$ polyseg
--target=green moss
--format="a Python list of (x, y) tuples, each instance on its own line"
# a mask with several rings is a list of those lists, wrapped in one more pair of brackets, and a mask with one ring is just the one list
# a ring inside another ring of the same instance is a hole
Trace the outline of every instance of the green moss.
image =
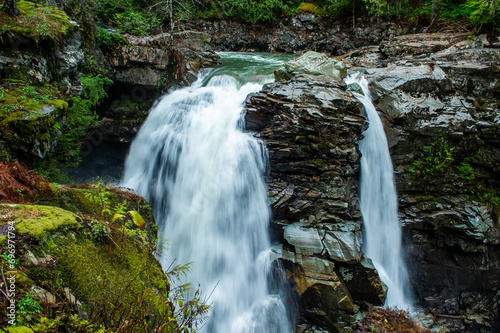
[[(86, 239), (82, 239), (67, 246), (63, 251), (59, 251), (60, 262), (66, 274), (66, 279), (78, 297), (86, 306), (86, 311), (98, 311), (104, 307), (108, 307), (109, 315), (106, 319), (112, 327), (118, 320), (121, 314), (132, 308), (136, 315), (143, 316), (147, 315), (156, 316), (167, 314), (170, 310), (167, 300), (169, 285), (164, 273), (154, 257), (142, 246), (129, 238), (115, 233), (112, 237), (118, 245), (112, 247), (104, 243), (96, 243)], [(139, 309), (137, 300), (141, 300)]]
[(61, 41), (63, 36), (74, 29), (71, 21), (65, 12), (59, 9), (55, 6), (45, 6), (26, 1), (18, 1), (18, 7), (20, 14), (18, 17), (13, 18), (0, 11), (0, 24), (3, 26), (2, 33), (9, 32), (23, 35), (27, 35), (31, 37), (36, 41), (45, 39), (49, 39), (57, 43)]
[(309, 12), (318, 15), (323, 15), (323, 13), (324, 13), (322, 8), (313, 3), (301, 3), (296, 13), (297, 15), (301, 13), (302, 12)]
[[(117, 228), (125, 226), (128, 235), (140, 239), (146, 243), (155, 244), (158, 228), (154, 221), (153, 213), (150, 205), (143, 198), (130, 193), (118, 190), (111, 187), (106, 187), (107, 207), (105, 208), (111, 212), (104, 217), (110, 222), (118, 207), (123, 206), (124, 213), (128, 212), (126, 219), (121, 219), (117, 221)], [(92, 197), (98, 197), (102, 190), (101, 188), (81, 188), (59, 185), (50, 185), (54, 198), (51, 202), (42, 202), (48, 205), (56, 205), (72, 212), (79, 212), (85, 214), (92, 215), (98, 218), (102, 218), (102, 203), (91, 200)], [(136, 224), (133, 220), (132, 211), (136, 212)], [(143, 226), (144, 230), (141, 229), (141, 222), (139, 217), (143, 219)]]
[(57, 109), (64, 111), (66, 111), (68, 107), (68, 103), (66, 101), (62, 100), (55, 99), (53, 100), (46, 100), (46, 103), (52, 105)]
[(10, 333), (31, 333), (35, 332), (30, 328), (25, 326), (21, 326), (17, 327), (9, 327), (5, 330)]
[(5, 211), (9, 210), (10, 211), (17, 216), (15, 228), (20, 235), (28, 235), (38, 240), (46, 239), (54, 232), (61, 228), (70, 229), (79, 228), (82, 226), (77, 221), (78, 217), (77, 215), (57, 207), (21, 205), (12, 205), (2, 204), (0, 206), (0, 210)]

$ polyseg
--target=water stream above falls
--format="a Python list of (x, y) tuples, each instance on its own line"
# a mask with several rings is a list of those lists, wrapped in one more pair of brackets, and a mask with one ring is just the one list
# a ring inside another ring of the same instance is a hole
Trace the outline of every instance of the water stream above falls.
[(270, 242), (268, 232), (270, 213), (263, 177), (267, 169), (267, 151), (263, 143), (243, 131), (242, 108), (246, 96), (261, 89), (262, 84), (273, 81), (272, 71), (282, 63), (285, 57), (235, 53), (222, 53), (223, 65), (203, 75), (191, 86), (174, 91), (162, 97), (153, 108), (132, 145), (126, 163), (122, 185), (133, 189), (147, 199), (153, 206), (159, 230), (170, 241), (167, 256), (161, 258), (163, 267), (167, 268), (174, 258), (178, 264), (193, 262), (186, 281), (200, 286), (205, 295), (212, 293), (209, 302), (213, 305), (209, 321), (203, 329), (204, 332), (292, 333), (283, 300), (277, 292), (272, 292), (269, 284), (270, 262)]
[(364, 242), (363, 249), (367, 256), (371, 258), (382, 280), (388, 287), (386, 305), (411, 311), (413, 307), (409, 288), (410, 284), (405, 263), (402, 255), (401, 232), (397, 209), (397, 197), (395, 185), (393, 167), (389, 151), (387, 140), (381, 120), (371, 100), (367, 79), (351, 76), (345, 81), (349, 83), (358, 83), (362, 89), (363, 95), (355, 94), (366, 110), (369, 122), (369, 127), (364, 133), (364, 138), (359, 144), (359, 148), (362, 154), (361, 162), (360, 197), (360, 205), (364, 226)]

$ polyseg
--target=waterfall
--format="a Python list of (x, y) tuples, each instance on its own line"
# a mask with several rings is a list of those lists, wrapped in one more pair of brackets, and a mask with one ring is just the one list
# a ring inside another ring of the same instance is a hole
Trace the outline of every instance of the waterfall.
[[(292, 331), (281, 296), (269, 293), (270, 253), (271, 246), (268, 233), (270, 210), (263, 176), (267, 168), (267, 150), (263, 143), (243, 131), (243, 104), (247, 94), (261, 90), (261, 84), (272, 80), (272, 72), (282, 61), (255, 55), (223, 54), (227, 63), (239, 64), (231, 70), (226, 66), (201, 76), (189, 87), (176, 90), (162, 97), (153, 108), (133, 143), (126, 161), (122, 185), (133, 189), (152, 203), (159, 230), (170, 241), (167, 256), (160, 259), (165, 269), (174, 259), (179, 263), (193, 262), (186, 281), (200, 286), (205, 294), (211, 294), (209, 302), (212, 306), (209, 322), (203, 327), (203, 332), (262, 333), (288, 333)], [(252, 67), (260, 71), (248, 73)], [(272, 69), (265, 72), (262, 68), (267, 66)]]
[(408, 310), (412, 309), (411, 294), (409, 288), (409, 281), (406, 266), (402, 256), (401, 231), (397, 210), (397, 197), (394, 179), (392, 162), (389, 152), (387, 140), (382, 123), (372, 103), (367, 80), (363, 78), (357, 79), (352, 76), (347, 79), (346, 83), (356, 83), (360, 85), (364, 95), (355, 94), (358, 100), (364, 105), (369, 121), (369, 127), (364, 133), (364, 138), (359, 144), (359, 148), (362, 154), (361, 162), (360, 205), (364, 223), (364, 250), (367, 256), (372, 259), (375, 266), (379, 273), (382, 280), (389, 287), (386, 302), (387, 306)]

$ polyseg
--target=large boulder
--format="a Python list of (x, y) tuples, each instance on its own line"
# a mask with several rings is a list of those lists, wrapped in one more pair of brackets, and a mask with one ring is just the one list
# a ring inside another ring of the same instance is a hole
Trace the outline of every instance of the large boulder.
[(284, 65), (277, 68), (274, 73), (277, 82), (288, 80), (299, 74), (324, 75), (337, 82), (341, 82), (346, 75), (346, 67), (344, 63), (330, 58), (324, 54), (312, 51), (310, 51), (297, 58), (284, 64)]

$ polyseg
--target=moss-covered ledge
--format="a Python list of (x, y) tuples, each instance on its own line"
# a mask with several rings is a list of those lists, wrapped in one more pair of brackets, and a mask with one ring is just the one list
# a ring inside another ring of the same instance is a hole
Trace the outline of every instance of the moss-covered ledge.
[[(116, 190), (102, 189), (100, 184), (91, 189), (53, 186), (54, 198), (53, 206), (61, 202), (61, 207), (40, 205), (0, 204), (0, 245), (3, 255), (0, 262), (5, 278), (15, 277), (16, 322), (19, 327), (11, 327), (2, 314), (0, 326), (9, 328), (9, 332), (32, 332), (31, 328), (41, 331), (50, 327), (50, 332), (58, 332), (68, 328), (81, 332), (95, 332), (124, 325), (136, 329), (144, 327), (150, 330), (160, 325), (176, 325), (172, 318), (172, 306), (168, 299), (170, 287), (168, 277), (163, 271), (153, 252), (156, 236), (150, 207), (145, 200), (137, 196)], [(111, 218), (102, 213), (100, 202), (92, 201), (92, 196), (109, 191), (111, 207), (121, 204), (125, 209), (132, 208), (137, 210), (126, 210), (126, 214), (113, 214)], [(13, 244), (12, 250), (13, 256), (9, 257), (9, 244)]]

